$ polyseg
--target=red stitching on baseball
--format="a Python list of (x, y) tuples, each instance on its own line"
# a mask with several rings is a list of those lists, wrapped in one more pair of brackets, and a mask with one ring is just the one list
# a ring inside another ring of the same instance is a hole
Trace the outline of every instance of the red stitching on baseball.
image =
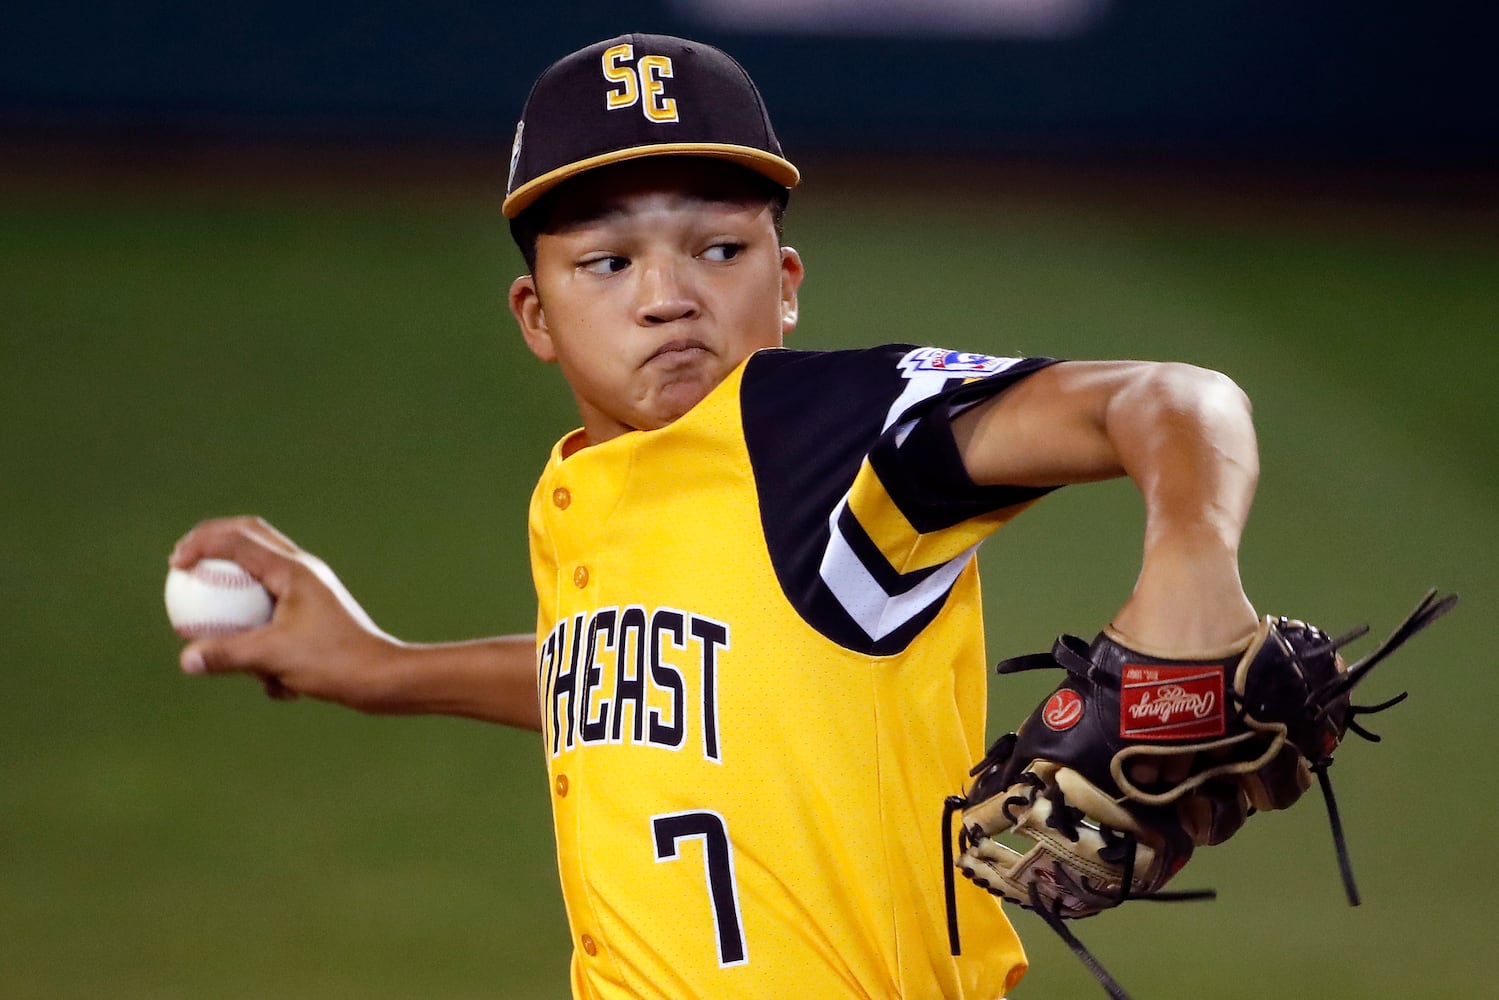
[(174, 626), (174, 630), (182, 638), (191, 639), (229, 635), (256, 627), (222, 620), (209, 620), (184, 623)]
[(252, 575), (241, 568), (234, 570), (227, 570), (216, 567), (207, 567), (200, 563), (192, 568), (191, 575), (196, 579), (208, 585), (240, 590), (251, 589), (259, 585)]

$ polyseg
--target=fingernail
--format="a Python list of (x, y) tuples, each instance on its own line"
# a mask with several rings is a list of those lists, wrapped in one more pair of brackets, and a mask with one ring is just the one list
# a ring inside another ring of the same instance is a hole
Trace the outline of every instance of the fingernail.
[(206, 673), (206, 664), (201, 652), (194, 649), (188, 649), (183, 652), (180, 659), (180, 665), (183, 672), (190, 675), (200, 675)]

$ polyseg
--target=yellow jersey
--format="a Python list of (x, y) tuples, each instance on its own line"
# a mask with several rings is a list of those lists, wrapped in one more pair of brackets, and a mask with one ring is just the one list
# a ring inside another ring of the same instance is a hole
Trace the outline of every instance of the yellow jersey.
[(948, 425), (952, 416), (1047, 363), (897, 345), (846, 352), (759, 351), (689, 412), (668, 426), (575, 450), (559, 441), (532, 496), (529, 530), (538, 611), (538, 683), (561, 882), (574, 943), (571, 988), (579, 1000), (842, 998), (999, 998), (1025, 970), (1025, 954), (996, 900), (981, 891), (959, 891), (964, 955), (949, 955), (943, 889), (941, 812), (945, 796), (962, 791), (984, 744), (986, 663), (975, 551), (979, 541), (1043, 491), (974, 485), (965, 473)]

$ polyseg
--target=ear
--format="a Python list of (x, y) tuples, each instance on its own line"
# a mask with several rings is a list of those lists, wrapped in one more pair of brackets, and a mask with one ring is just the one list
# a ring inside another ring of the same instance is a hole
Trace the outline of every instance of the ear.
[(544, 362), (553, 363), (558, 359), (533, 275), (527, 274), (515, 279), (510, 288), (508, 298), (509, 307), (516, 320), (526, 344), (533, 354)]
[(783, 335), (795, 330), (799, 316), (798, 290), (805, 276), (804, 266), (798, 252), (792, 247), (781, 247), (781, 327)]

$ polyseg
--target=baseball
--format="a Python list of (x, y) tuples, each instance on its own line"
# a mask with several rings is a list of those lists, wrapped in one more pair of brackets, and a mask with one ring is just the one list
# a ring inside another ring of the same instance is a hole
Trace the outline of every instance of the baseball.
[(165, 602), (169, 621), (178, 635), (187, 639), (226, 635), (258, 627), (271, 621), (273, 601), (269, 592), (247, 571), (235, 562), (219, 559), (203, 559), (187, 570), (171, 568), (166, 579)]

